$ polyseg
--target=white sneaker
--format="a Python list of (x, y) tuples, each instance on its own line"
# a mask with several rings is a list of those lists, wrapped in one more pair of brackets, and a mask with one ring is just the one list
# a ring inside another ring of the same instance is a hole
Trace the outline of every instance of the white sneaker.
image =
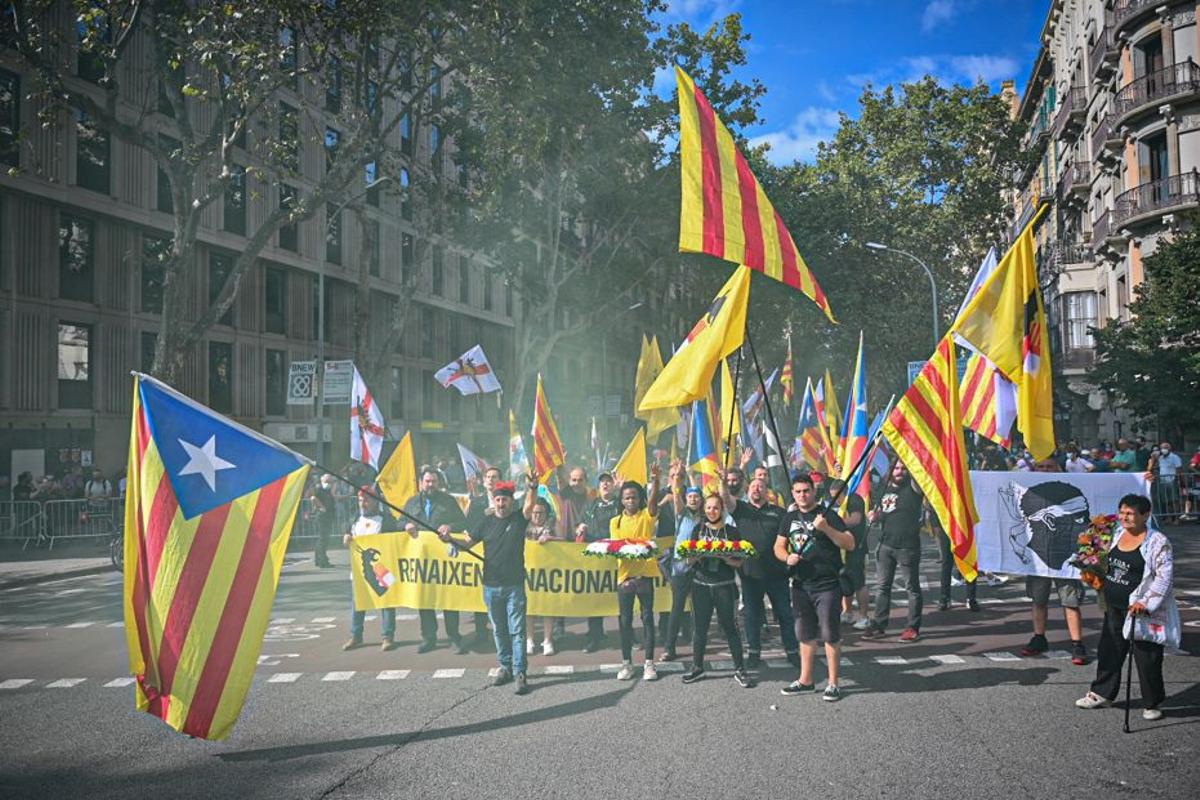
[(526, 651), (527, 655), (533, 655), (535, 652), (535, 642), (531, 639), (527, 639), (526, 646)]
[(1152, 709), (1143, 709), (1142, 716), (1143, 720), (1150, 721), (1156, 721), (1162, 718), (1163, 713), (1160, 709), (1154, 708)]
[(543, 655), (547, 656), (551, 656), (555, 655), (555, 648), (552, 642), (548, 640), (544, 640), (542, 644)]
[(841, 614), (840, 621), (843, 624), (848, 624), (852, 623), (854, 616), (852, 611), (846, 611)]
[(635, 674), (634, 668), (632, 662), (628, 661), (622, 663), (621, 667), (617, 674), (617, 680), (622, 681), (627, 681), (633, 679)]
[(955, 587), (959, 587), (965, 585), (965, 582), (960, 578), (956, 576), (951, 576), (951, 586)]
[(655, 681), (658, 677), (656, 667), (653, 661), (646, 661), (643, 666), (643, 674), (642, 681)]
[(871, 622), (870, 618), (864, 617), (857, 620), (853, 625), (854, 630), (865, 630), (871, 626)]
[(1076, 707), (1082, 709), (1094, 709), (1103, 707), (1108, 705), (1109, 701), (1094, 692), (1089, 691), (1086, 695), (1075, 702)]

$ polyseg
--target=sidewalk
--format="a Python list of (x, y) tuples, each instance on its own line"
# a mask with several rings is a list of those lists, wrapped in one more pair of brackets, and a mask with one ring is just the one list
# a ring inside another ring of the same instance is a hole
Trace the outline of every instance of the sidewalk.
[[(108, 556), (74, 557), (60, 557), (42, 552), (34, 554), (17, 552), (17, 559), (12, 552), (0, 552), (0, 591), (30, 585), (51, 581), (115, 571)], [(22, 554), (27, 558), (19, 558)]]

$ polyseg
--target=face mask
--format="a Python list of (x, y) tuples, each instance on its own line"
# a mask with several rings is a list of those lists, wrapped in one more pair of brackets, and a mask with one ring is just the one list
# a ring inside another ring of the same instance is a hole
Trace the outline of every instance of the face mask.
[(1166, 448), (1160, 448), (1160, 453), (1164, 456), (1170, 454), (1170, 449)]

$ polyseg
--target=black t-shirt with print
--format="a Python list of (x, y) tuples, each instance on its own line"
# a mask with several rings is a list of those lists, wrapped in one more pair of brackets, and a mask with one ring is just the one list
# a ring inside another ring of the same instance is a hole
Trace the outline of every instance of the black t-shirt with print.
[(749, 541), (756, 550), (757, 556), (744, 560), (741, 570), (743, 575), (752, 579), (767, 580), (787, 577), (787, 567), (776, 559), (773, 554), (775, 540), (785, 509), (767, 502), (761, 507), (757, 507), (745, 500), (738, 500), (731, 515), (737, 526), (742, 538)]
[(1130, 551), (1123, 551), (1115, 546), (1108, 554), (1108, 570), (1103, 588), (1105, 598), (1109, 605), (1117, 609), (1127, 609), (1130, 604), (1130, 596), (1143, 579), (1145, 570), (1145, 560), (1140, 548)]
[(528, 522), (519, 510), (515, 510), (506, 517), (486, 516), (471, 533), (472, 540), (483, 542), (485, 546), (483, 580), (485, 585), (494, 587), (523, 585), (525, 578), (524, 554), (525, 550), (525, 536)]
[(881, 544), (897, 549), (919, 549), (923, 502), (921, 495), (915, 489), (910, 479), (898, 487), (890, 483), (883, 489), (879, 503), (879, 509), (881, 513)]
[(826, 535), (814, 529), (814, 519), (823, 514), (834, 530), (847, 531), (847, 526), (838, 514), (819, 504), (807, 512), (796, 509), (787, 512), (782, 518), (778, 534), (787, 538), (789, 543), (789, 552), (799, 552), (802, 560), (790, 570), (794, 584), (808, 592), (821, 592), (838, 588), (838, 574), (842, 566), (841, 549)]

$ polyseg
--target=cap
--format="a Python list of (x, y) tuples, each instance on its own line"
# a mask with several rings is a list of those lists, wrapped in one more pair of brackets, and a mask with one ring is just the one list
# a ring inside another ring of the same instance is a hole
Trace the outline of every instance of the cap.
[(510, 497), (514, 497), (516, 488), (514, 483), (510, 481), (497, 481), (492, 490), (493, 495), (500, 495)]
[(615, 481), (613, 474), (609, 472), (601, 472), (597, 477), (597, 482), (604, 480)]
[(701, 495), (702, 491), (700, 487), (696, 486), (687, 486), (685, 490), (685, 494), (692, 494)]

